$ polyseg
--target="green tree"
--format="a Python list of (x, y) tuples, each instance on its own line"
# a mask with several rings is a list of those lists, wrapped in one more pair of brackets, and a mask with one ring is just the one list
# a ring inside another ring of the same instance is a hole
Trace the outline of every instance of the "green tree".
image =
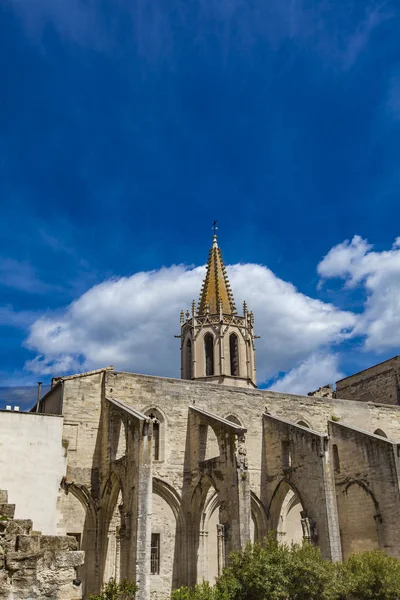
[(398, 600), (400, 597), (400, 560), (387, 556), (383, 552), (379, 551), (364, 552), (350, 556), (348, 560), (338, 567), (338, 571), (342, 573), (346, 586), (347, 598), (350, 600)]
[(118, 584), (112, 577), (104, 586), (101, 595), (90, 595), (88, 600), (133, 600), (137, 591), (137, 587), (136, 584), (125, 579), (121, 580)]

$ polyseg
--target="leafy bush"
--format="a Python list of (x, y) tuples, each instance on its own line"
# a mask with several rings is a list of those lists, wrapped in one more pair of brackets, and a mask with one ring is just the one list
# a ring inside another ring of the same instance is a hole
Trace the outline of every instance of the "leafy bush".
[(90, 595), (88, 600), (133, 600), (137, 591), (137, 587), (136, 584), (125, 579), (121, 580), (118, 584), (112, 577), (104, 587), (102, 593), (99, 595)]
[(400, 560), (387, 556), (381, 551), (372, 551), (352, 555), (346, 562), (338, 566), (338, 571), (342, 572), (345, 583), (347, 596), (349, 600), (398, 600), (400, 597)]
[(216, 588), (211, 586), (208, 582), (205, 581), (200, 584), (195, 585), (193, 588), (186, 587), (182, 587), (178, 589), (173, 591), (171, 596), (171, 600), (218, 600), (219, 596)]
[(274, 537), (269, 537), (264, 544), (248, 545), (244, 551), (232, 554), (230, 566), (225, 569), (216, 586), (221, 598), (227, 600), (333, 600), (339, 597), (342, 588), (336, 579), (335, 566), (331, 563), (322, 559), (319, 549), (307, 543), (301, 545), (293, 544), (291, 547), (278, 543)]
[(319, 549), (308, 543), (290, 546), (279, 544), (272, 536), (263, 543), (250, 544), (242, 551), (231, 554), (229, 563), (214, 587), (205, 582), (192, 588), (181, 588), (172, 592), (172, 600), (400, 600), (400, 561), (386, 555), (380, 551), (362, 553), (353, 555), (344, 563), (334, 564), (323, 559)]

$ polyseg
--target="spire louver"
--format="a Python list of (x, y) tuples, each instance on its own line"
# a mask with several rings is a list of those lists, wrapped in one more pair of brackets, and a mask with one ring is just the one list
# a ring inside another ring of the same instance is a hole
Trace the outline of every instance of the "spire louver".
[(232, 293), (223, 261), (221, 251), (218, 246), (217, 237), (214, 233), (212, 248), (209, 253), (206, 275), (202, 288), (200, 298), (198, 312), (199, 316), (207, 314), (215, 315), (219, 313), (221, 308), (223, 314), (231, 315), (236, 314), (236, 309)]

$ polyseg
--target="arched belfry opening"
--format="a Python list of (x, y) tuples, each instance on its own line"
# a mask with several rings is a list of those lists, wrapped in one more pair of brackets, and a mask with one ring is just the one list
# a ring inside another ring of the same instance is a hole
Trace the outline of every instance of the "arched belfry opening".
[(244, 301), (242, 315), (236, 308), (221, 250), (218, 245), (216, 231), (217, 227), (214, 222), (214, 234), (206, 268), (206, 274), (202, 287), (198, 304), (192, 301), (191, 310), (181, 311), (180, 316), (181, 333), (177, 337), (181, 338), (181, 378), (186, 379), (203, 380), (209, 382), (251, 388), (256, 388), (254, 316)]
[(186, 369), (187, 379), (192, 379), (193, 373), (193, 365), (192, 360), (193, 362), (192, 353), (192, 342), (190, 338), (189, 337), (186, 341)]
[(208, 332), (204, 337), (204, 348), (205, 358), (206, 376), (214, 376), (214, 341), (213, 336)]
[(230, 374), (233, 376), (239, 376), (239, 347), (238, 338), (236, 333), (231, 333), (229, 337), (230, 361)]

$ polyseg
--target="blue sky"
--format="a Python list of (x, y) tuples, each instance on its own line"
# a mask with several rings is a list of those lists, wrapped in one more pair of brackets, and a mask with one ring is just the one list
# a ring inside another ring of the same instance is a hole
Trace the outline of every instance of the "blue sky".
[(178, 332), (179, 309), (198, 296), (214, 218), (218, 219), (220, 240), (236, 300), (251, 299), (260, 336), (258, 359), (260, 383), (304, 392), (399, 353), (400, 323), (399, 189), (400, 131), (400, 5), (395, 1), (203, 0), (3, 0), (0, 4), (0, 65), (3, 76), (0, 98), (0, 387), (49, 381), (51, 376), (114, 363), (117, 368), (173, 376), (179, 375), (179, 349), (172, 335)]

